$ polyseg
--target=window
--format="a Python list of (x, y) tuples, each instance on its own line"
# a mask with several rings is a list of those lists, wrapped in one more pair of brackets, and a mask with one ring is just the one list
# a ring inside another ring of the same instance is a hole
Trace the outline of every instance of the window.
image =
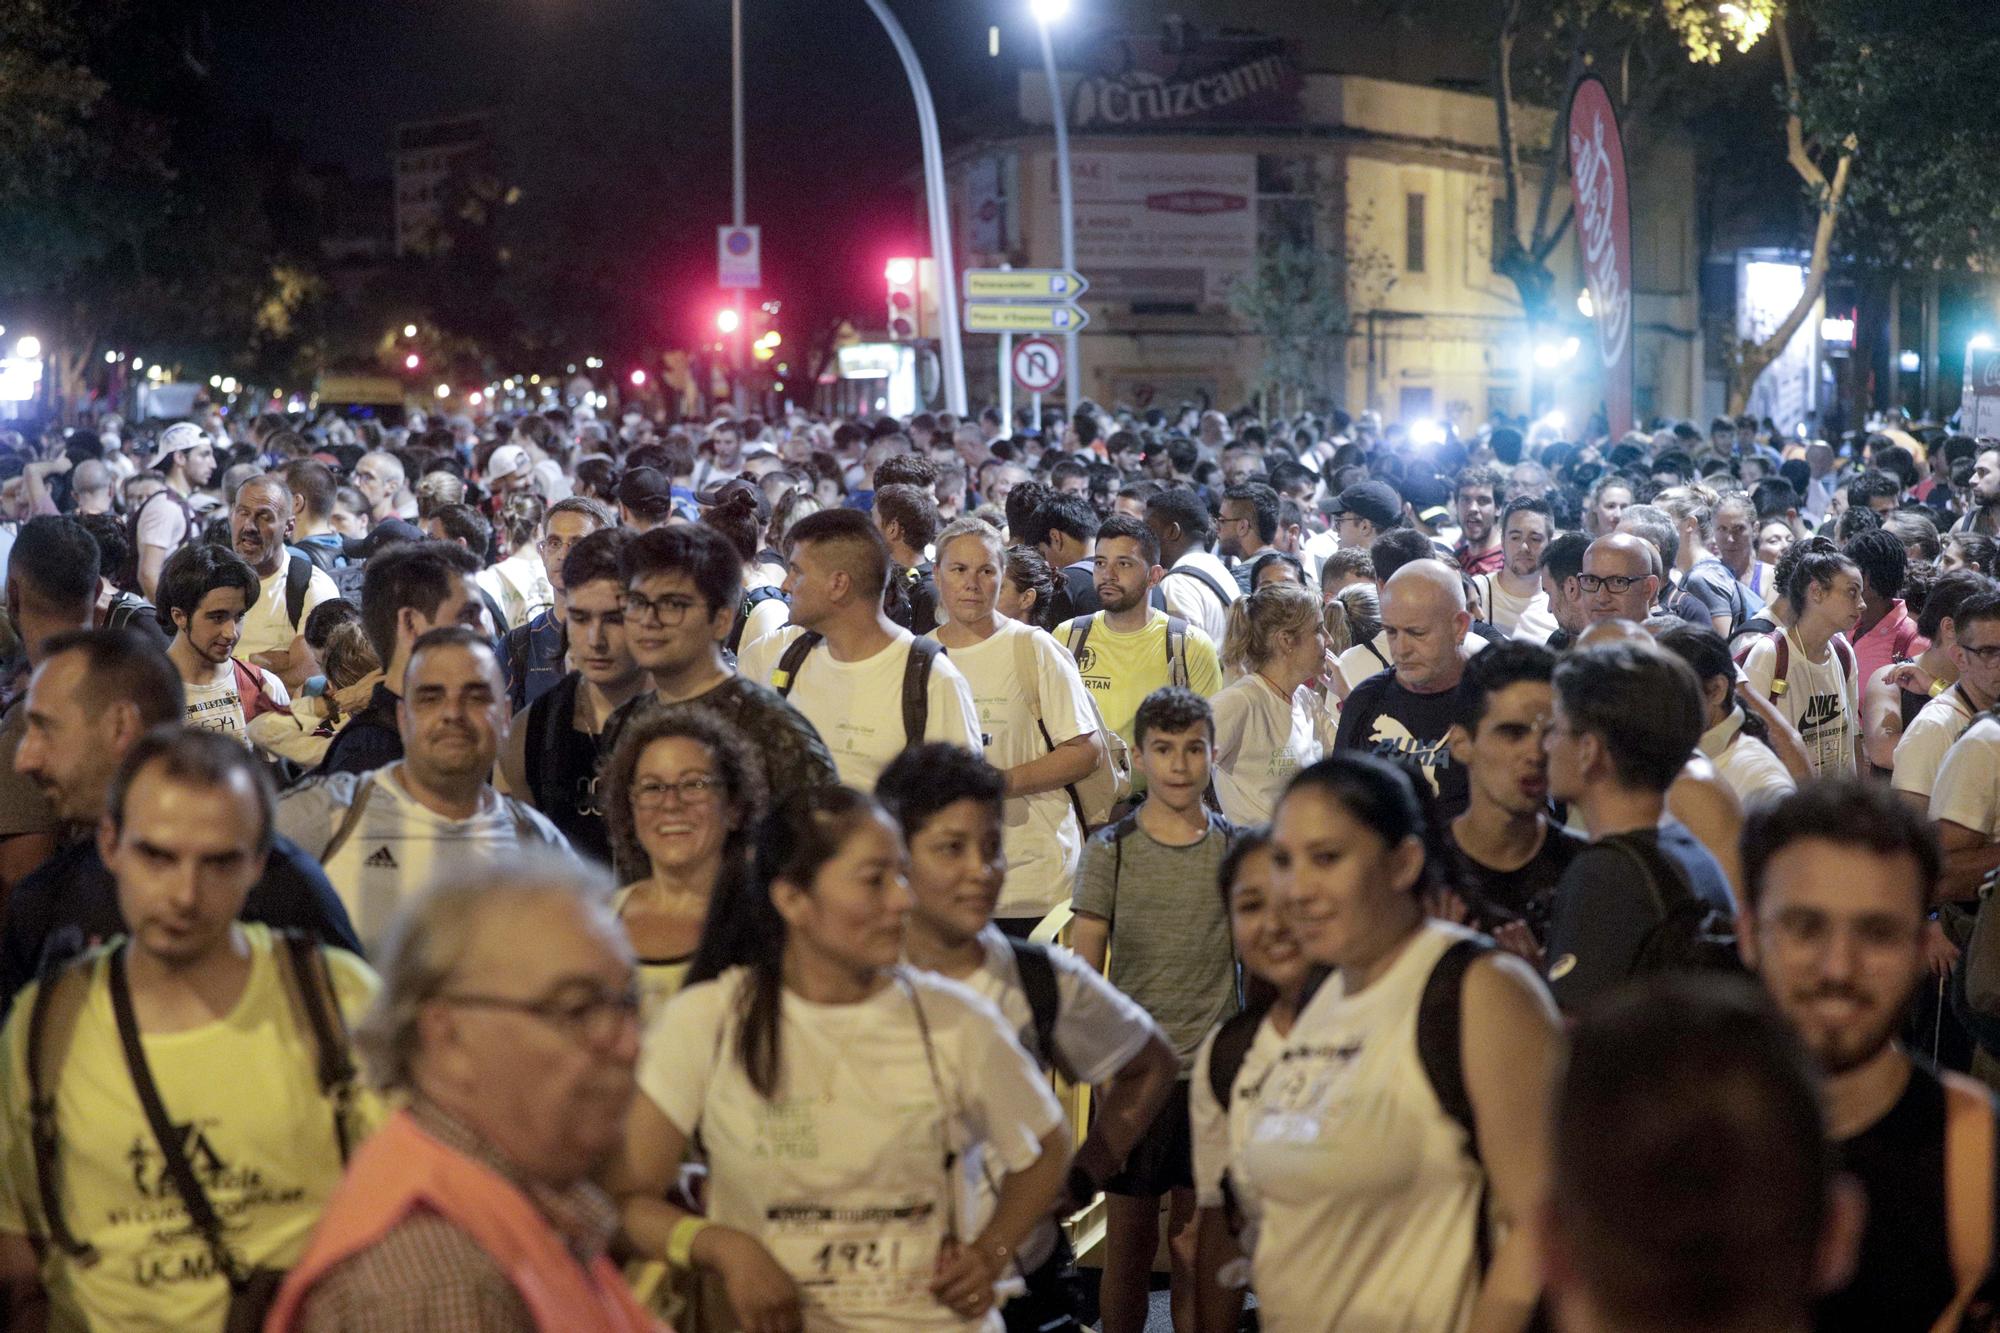
[(1405, 241), (1405, 271), (1413, 273), (1425, 273), (1425, 218), (1426, 196), (1418, 191), (1406, 195)]

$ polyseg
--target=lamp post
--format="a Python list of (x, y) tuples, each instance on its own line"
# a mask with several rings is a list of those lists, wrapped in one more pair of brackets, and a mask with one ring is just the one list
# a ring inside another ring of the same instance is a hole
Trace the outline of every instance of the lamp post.
[(869, 8), (886, 30), (909, 79), (918, 115), (925, 170), (928, 221), (932, 253), (938, 275), (941, 358), (947, 409), (963, 419), (967, 412), (967, 395), (958, 301), (958, 277), (954, 259), (939, 128), (931, 93), (914, 48), (884, 0), (865, 0)]
[[(1075, 272), (1073, 192), (1066, 115), (1050, 34), (1050, 25), (1061, 20), (1068, 12), (1069, 0), (1031, 0), (1031, 9), (1036, 22), (1044, 71), (1046, 76), (1055, 143), (1062, 269)], [(1077, 333), (1073, 328), (1064, 334), (1065, 371), (1064, 376), (1066, 417), (1074, 420), (1080, 400), (1080, 370)], [(1040, 421), (1034, 427), (1040, 432)]]
[[(745, 142), (742, 18), (742, 0), (732, 0), (731, 12), (732, 138), (732, 163), (733, 225), (740, 229), (746, 224)], [(732, 402), (740, 412), (744, 403), (743, 377), (745, 370), (742, 337), (732, 335), (730, 354), (732, 369)], [(745, 293), (740, 285), (734, 292), (734, 306), (738, 330), (744, 326)]]

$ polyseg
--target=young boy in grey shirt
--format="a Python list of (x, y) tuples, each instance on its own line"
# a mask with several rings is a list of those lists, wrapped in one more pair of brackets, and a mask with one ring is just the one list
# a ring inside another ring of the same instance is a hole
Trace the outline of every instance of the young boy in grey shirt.
[[(1188, 1115), (1188, 1071), (1204, 1036), (1239, 1007), (1229, 924), (1217, 877), (1235, 830), (1203, 802), (1210, 780), (1214, 720), (1207, 700), (1187, 689), (1169, 686), (1146, 696), (1134, 719), (1135, 766), (1146, 782), (1146, 797), (1136, 812), (1091, 836), (1083, 850), (1073, 902), (1072, 947), (1089, 964), (1104, 971), (1109, 948), (1111, 982), (1153, 1016), (1183, 1064), (1176, 1090), (1120, 1171), (1106, 1181), (1107, 1241), (1100, 1296), (1105, 1332), (1143, 1329), (1161, 1197), (1170, 1198), (1169, 1229), (1176, 1235), (1193, 1222), (1195, 1210)], [(1193, 1308), (1193, 1274), (1171, 1245), (1174, 1308)]]

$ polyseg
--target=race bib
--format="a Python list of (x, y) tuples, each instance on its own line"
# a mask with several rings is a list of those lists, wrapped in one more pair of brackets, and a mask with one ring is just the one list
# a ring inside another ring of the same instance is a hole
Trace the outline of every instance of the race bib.
[(928, 1288), (936, 1273), (944, 1228), (934, 1199), (902, 1203), (831, 1208), (815, 1205), (776, 1206), (767, 1211), (764, 1240), (777, 1262), (797, 1282), (806, 1307), (842, 1314), (935, 1302)]

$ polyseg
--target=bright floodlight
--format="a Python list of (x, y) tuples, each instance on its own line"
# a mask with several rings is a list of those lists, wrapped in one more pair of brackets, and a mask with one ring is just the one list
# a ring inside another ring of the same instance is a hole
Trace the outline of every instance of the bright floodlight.
[(1069, 0), (1030, 0), (1030, 9), (1037, 22), (1046, 25), (1058, 23), (1068, 15), (1070, 8)]
[(413, 323), (404, 325), (402, 332), (404, 337), (408, 338), (412, 338), (416, 336), (418, 331), (417, 326)]
[(740, 326), (740, 318), (737, 312), (732, 308), (725, 308), (717, 312), (716, 319), (716, 327), (722, 334), (734, 334)]
[(1970, 350), (1986, 350), (1994, 347), (1994, 340), (1989, 334), (1981, 333), (1971, 337), (1968, 345)]
[(634, 387), (642, 387), (645, 385), (647, 378), (646, 372), (642, 369), (634, 369), (630, 375), (630, 380)]
[(1421, 448), (1432, 448), (1443, 443), (1446, 434), (1443, 429), (1436, 421), (1426, 418), (1420, 418), (1409, 423), (1408, 437), (1412, 445)]
[(25, 335), (18, 340), (15, 347), (16, 356), (23, 359), (35, 359), (40, 357), (42, 350), (42, 346), (38, 338), (32, 335)]

